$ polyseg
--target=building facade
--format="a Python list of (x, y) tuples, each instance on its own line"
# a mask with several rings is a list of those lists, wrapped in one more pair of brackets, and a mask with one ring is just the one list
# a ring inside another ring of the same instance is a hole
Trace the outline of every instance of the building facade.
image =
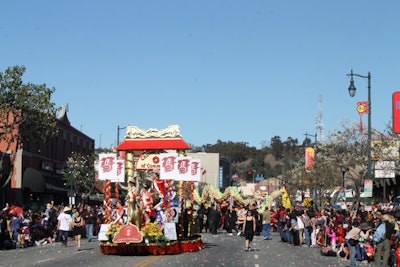
[[(2, 188), (1, 204), (3, 208), (6, 203), (33, 207), (53, 200), (56, 203), (68, 203), (68, 197), (71, 192), (65, 185), (63, 178), (63, 171), (66, 166), (66, 161), (72, 152), (83, 154), (93, 154), (95, 145), (94, 140), (75, 128), (71, 126), (67, 116), (67, 109), (65, 106), (60, 108), (56, 118), (57, 122), (57, 134), (44, 143), (24, 143), (22, 149), (18, 149), (14, 163), (6, 160), (3, 163), (3, 172), (1, 175), (1, 184), (6, 186)], [(0, 151), (6, 155), (11, 153), (5, 151), (6, 143), (0, 143)], [(7, 182), (9, 174), (13, 169), (11, 179)]]

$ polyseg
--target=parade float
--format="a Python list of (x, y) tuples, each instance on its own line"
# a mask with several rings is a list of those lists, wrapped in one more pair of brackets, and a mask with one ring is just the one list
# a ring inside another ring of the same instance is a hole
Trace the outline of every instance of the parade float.
[[(118, 154), (100, 154), (98, 168), (99, 179), (104, 181), (105, 189), (104, 211), (105, 209), (104, 221), (99, 234), (100, 248), (102, 253), (108, 255), (130, 255), (134, 256), (151, 255), (167, 255), (198, 251), (204, 248), (201, 236), (197, 231), (193, 230), (194, 220), (193, 212), (195, 205), (218, 205), (222, 207), (228, 202), (235, 202), (244, 207), (255, 201), (255, 198), (247, 199), (243, 198), (237, 187), (228, 187), (222, 194), (218, 188), (208, 183), (202, 186), (201, 194), (196, 186), (201, 180), (202, 173), (201, 161), (186, 156), (185, 151), (191, 147), (182, 139), (178, 126), (173, 125), (163, 130), (150, 129), (145, 131), (133, 126), (126, 127), (125, 139), (117, 146)], [(284, 187), (266, 196), (257, 196), (262, 199), (259, 206), (260, 213), (276, 198), (282, 195), (282, 201), (286, 200), (287, 193)], [(124, 196), (119, 192), (124, 191)]]
[[(182, 139), (178, 126), (173, 125), (163, 130), (151, 129), (145, 131), (133, 126), (126, 127), (125, 139), (117, 146), (118, 154), (100, 154), (98, 168), (99, 179), (104, 181), (105, 187), (105, 193), (104, 208), (105, 212), (104, 221), (99, 234), (101, 253), (109, 255), (130, 255), (134, 256), (151, 255), (166, 255), (198, 251), (204, 247), (201, 236), (190, 231), (183, 221), (183, 211), (191, 202), (190, 196), (194, 189), (194, 182), (199, 180), (200, 174), (200, 162), (186, 157), (184, 152), (191, 147)], [(127, 214), (127, 218), (123, 219), (118, 213), (123, 209), (114, 203), (121, 199), (120, 194), (121, 188), (126, 191), (125, 198), (121, 200), (124, 209), (121, 213)], [(129, 183), (127, 187), (121, 184), (125, 182)]]

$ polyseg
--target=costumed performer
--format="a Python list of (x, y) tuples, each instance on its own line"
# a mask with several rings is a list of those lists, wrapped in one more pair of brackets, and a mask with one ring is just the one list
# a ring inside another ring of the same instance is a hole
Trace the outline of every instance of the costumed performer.
[(132, 178), (128, 180), (128, 186), (123, 186), (120, 182), (119, 184), (122, 190), (127, 190), (127, 193), (126, 198), (127, 198), (126, 202), (128, 213), (127, 223), (132, 223), (138, 227), (140, 230), (140, 216), (139, 207), (137, 202), (139, 198), (138, 191), (137, 187), (135, 186), (135, 182)]
[(148, 223), (152, 220), (150, 219), (154, 219), (156, 214), (155, 213), (153, 205), (153, 195), (149, 188), (149, 186), (146, 182), (145, 184), (144, 182), (142, 190), (140, 194), (141, 206), (145, 220), (145, 223)]
[(116, 208), (115, 212), (113, 216), (113, 222), (110, 224), (113, 224), (124, 225), (124, 218), (123, 220), (124, 212), (124, 206), (123, 208), (122, 203), (118, 200), (116, 204)]
[(151, 181), (154, 188), (156, 190), (159, 195), (160, 201), (156, 204), (160, 207), (163, 203), (166, 196), (165, 180), (160, 179), (160, 174), (159, 170), (153, 170), (153, 172), (152, 177), (148, 177), (144, 179)]

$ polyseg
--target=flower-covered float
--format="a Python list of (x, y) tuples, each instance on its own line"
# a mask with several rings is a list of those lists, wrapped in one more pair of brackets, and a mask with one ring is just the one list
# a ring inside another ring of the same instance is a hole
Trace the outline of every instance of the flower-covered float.
[(100, 249), (103, 254), (112, 255), (134, 255), (138, 256), (149, 255), (167, 255), (178, 254), (184, 252), (195, 252), (203, 248), (204, 246), (200, 236), (194, 236), (191, 238), (183, 239), (172, 241), (165, 236), (157, 223), (148, 223), (140, 232), (136, 226), (129, 223), (126, 225), (110, 225), (106, 235), (110, 240), (100, 242)]
[[(111, 153), (105, 154), (100, 154), (98, 168), (99, 180), (103, 180), (105, 197), (104, 202), (104, 222), (101, 226), (99, 236), (101, 253), (109, 255), (130, 255), (134, 256), (149, 255), (163, 255), (176, 254), (184, 252), (195, 252), (205, 247), (200, 235), (190, 230), (190, 222), (185, 211), (192, 206), (191, 198), (194, 187), (194, 182), (199, 180), (200, 174), (200, 163), (197, 159), (192, 161), (186, 157), (184, 151), (191, 147), (181, 138), (178, 126), (173, 125), (162, 131), (154, 129), (144, 131), (134, 126), (128, 126), (124, 140), (117, 148), (119, 155)], [(176, 150), (176, 152), (165, 153), (167, 151)], [(126, 180), (128, 185), (122, 185)]]

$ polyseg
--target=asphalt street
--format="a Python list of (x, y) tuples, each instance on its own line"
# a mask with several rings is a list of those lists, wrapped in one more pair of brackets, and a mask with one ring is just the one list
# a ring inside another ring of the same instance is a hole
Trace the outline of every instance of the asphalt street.
[(205, 248), (197, 252), (174, 255), (158, 256), (131, 256), (105, 255), (101, 253), (99, 246), (99, 242), (95, 240), (89, 243), (83, 238), (81, 251), (75, 250), (75, 241), (70, 241), (68, 247), (61, 247), (60, 243), (49, 244), (39, 247), (34, 247), (4, 251), (0, 251), (0, 267), (13, 266), (75, 266), (122, 267), (129, 266), (133, 267), (188, 266), (192, 267), (203, 266), (222, 266), (271, 267), (280, 266), (289, 267), (302, 266), (307, 267), (311, 266), (340, 267), (347, 266), (348, 262), (342, 262), (335, 257), (328, 257), (320, 255), (320, 250), (316, 248), (298, 247), (293, 247), (285, 243), (279, 242), (278, 232), (272, 233), (272, 240), (265, 240), (260, 236), (255, 236), (251, 251), (248, 252), (244, 250), (244, 238), (236, 235), (231, 236), (226, 234), (226, 232), (220, 232), (216, 235), (212, 235), (208, 233), (203, 233), (202, 238)]

